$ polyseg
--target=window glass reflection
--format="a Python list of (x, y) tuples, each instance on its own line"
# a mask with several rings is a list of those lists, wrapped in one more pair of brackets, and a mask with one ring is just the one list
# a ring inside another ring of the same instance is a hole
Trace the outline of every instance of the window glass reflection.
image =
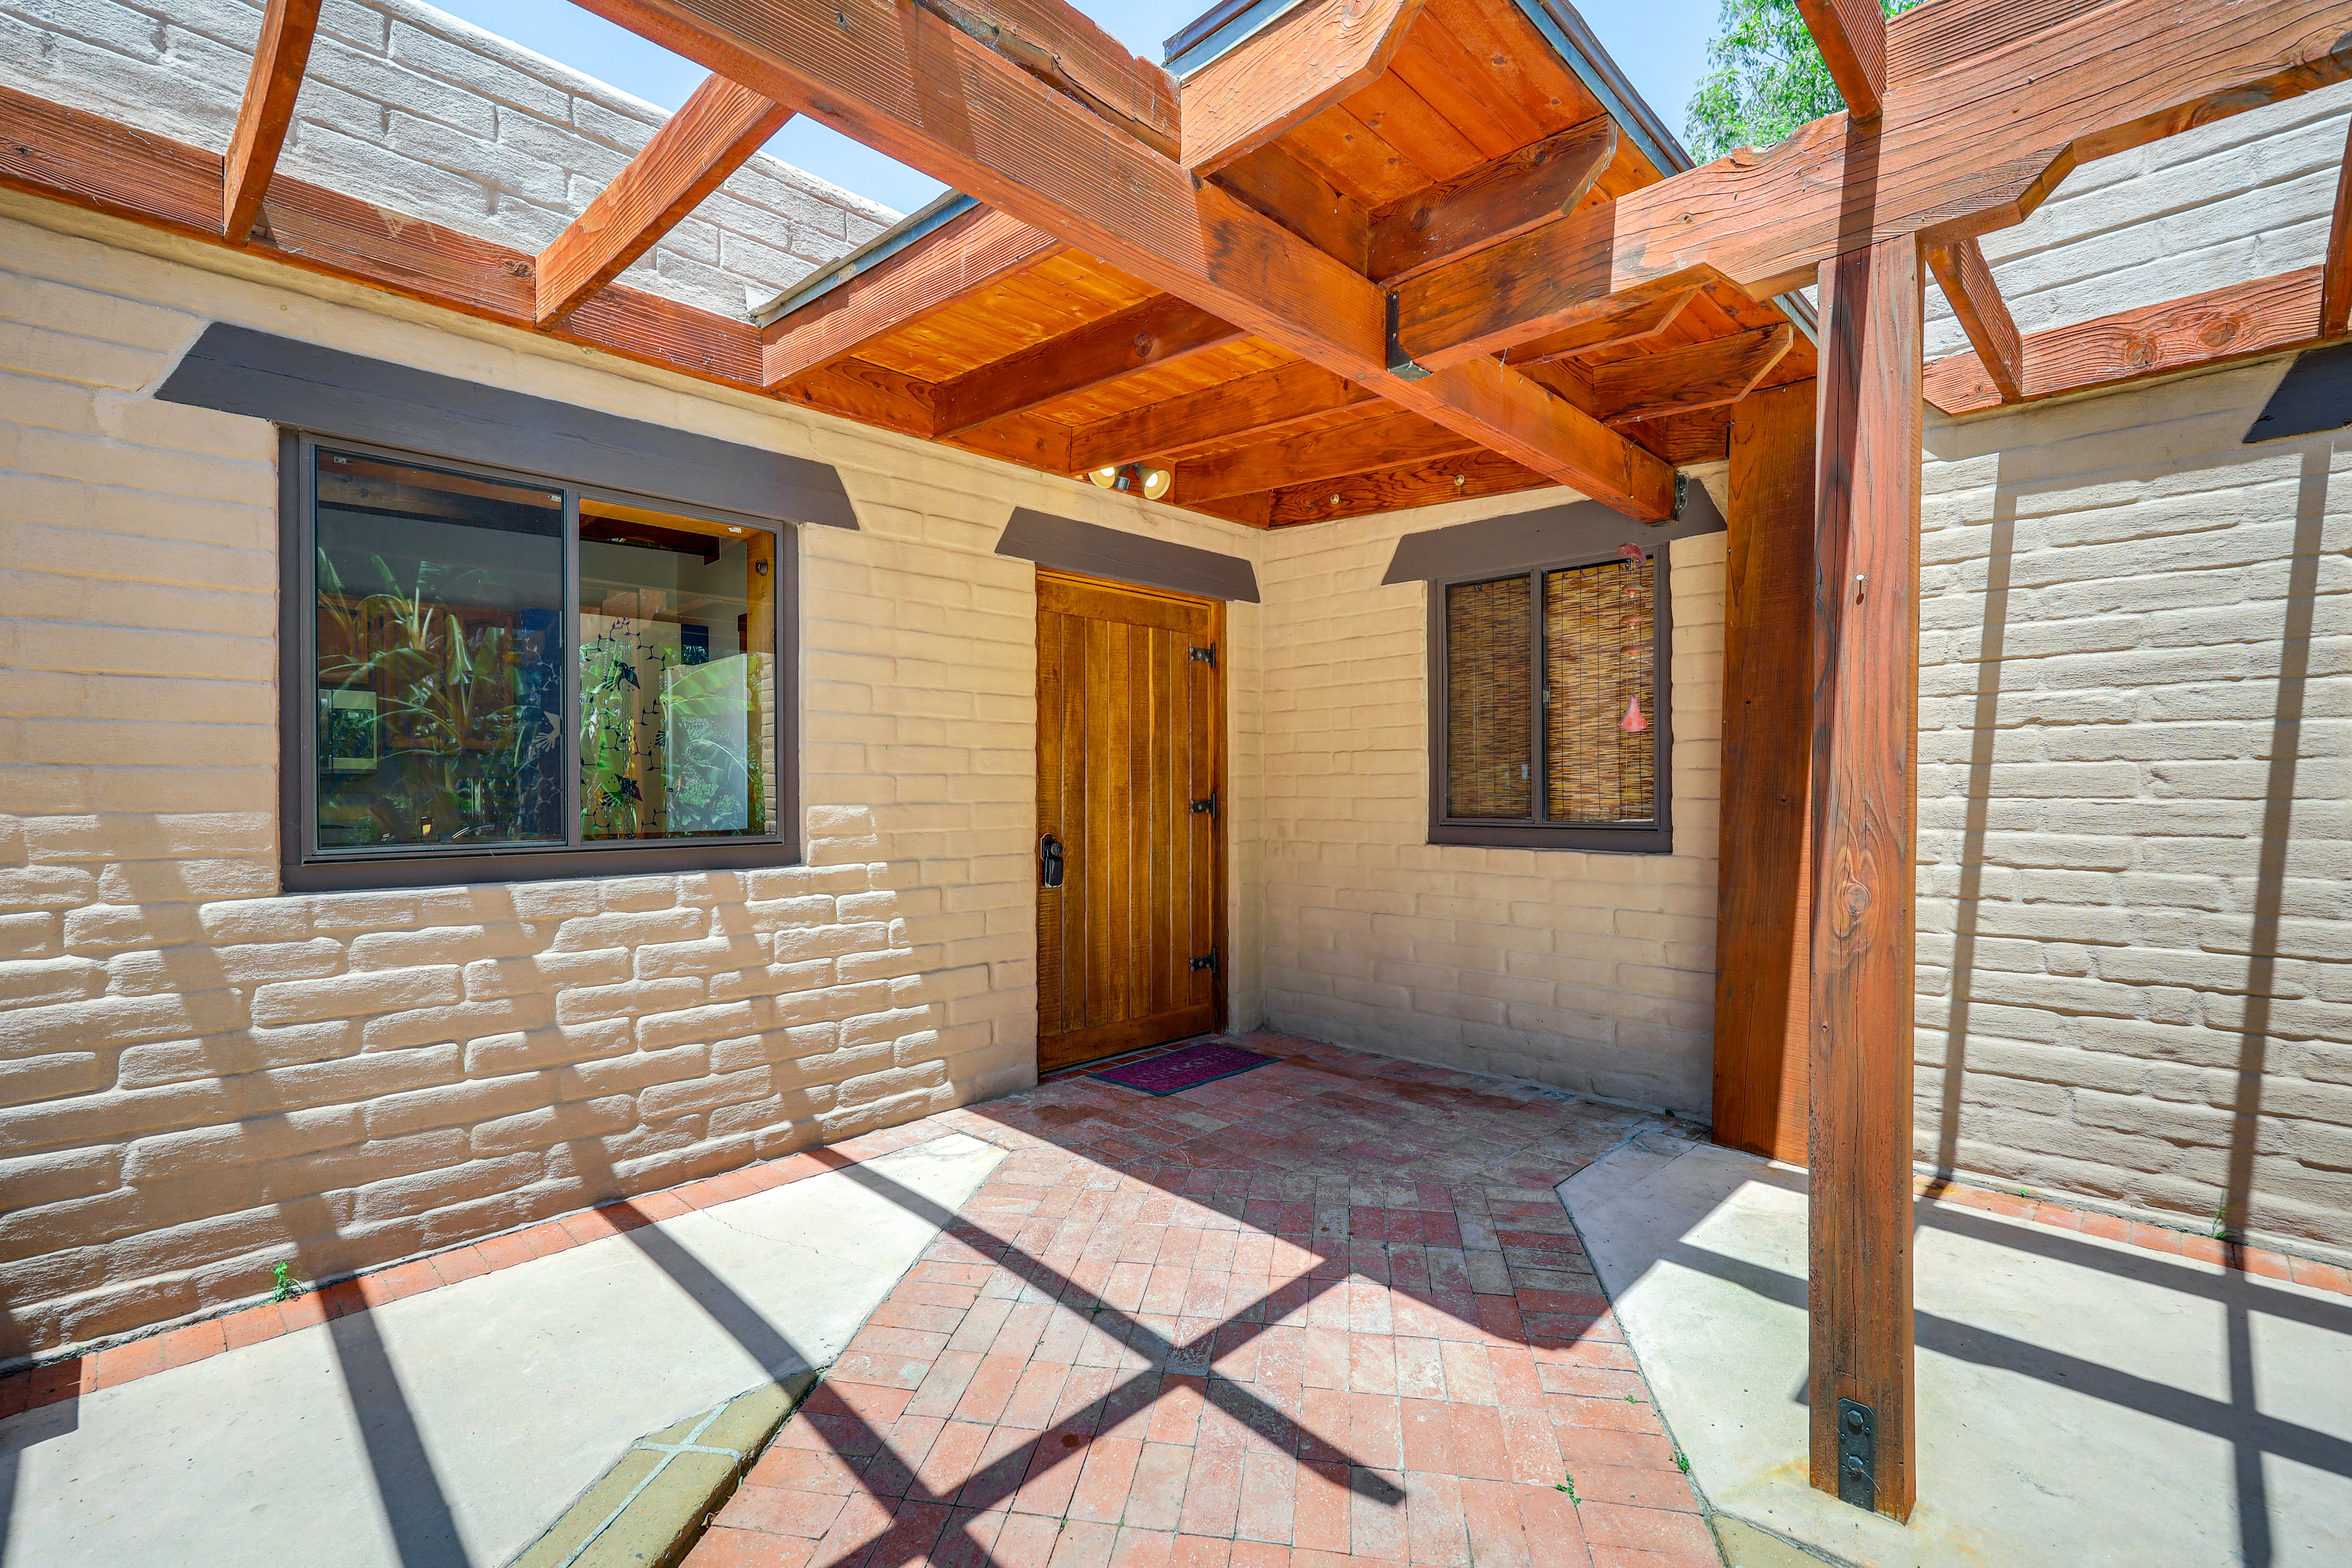
[(580, 701), (583, 834), (590, 841), (767, 835), (772, 830), (771, 758), (774, 757), (775, 539), (771, 533), (583, 499), (580, 505)]
[(479, 847), (564, 841), (562, 751), (563, 511), (562, 493), (322, 448), (316, 460), (316, 818), (320, 849), (390, 850), (426, 846)]

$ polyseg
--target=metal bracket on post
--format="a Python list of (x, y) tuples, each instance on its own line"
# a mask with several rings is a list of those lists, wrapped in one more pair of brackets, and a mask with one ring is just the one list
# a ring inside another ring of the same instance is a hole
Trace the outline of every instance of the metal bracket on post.
[(1841, 1396), (1838, 1403), (1838, 1491), (1841, 1501), (1874, 1513), (1877, 1490), (1874, 1458), (1875, 1413), (1870, 1406)]
[(1386, 368), (1392, 374), (1408, 380), (1423, 379), (1433, 374), (1403, 353), (1399, 342), (1400, 303), (1398, 291), (1391, 289), (1385, 292), (1385, 324)]

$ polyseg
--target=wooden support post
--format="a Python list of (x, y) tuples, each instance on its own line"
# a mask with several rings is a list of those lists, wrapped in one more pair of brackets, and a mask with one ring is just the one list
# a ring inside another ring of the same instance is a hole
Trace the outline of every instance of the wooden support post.
[(1810, 814), (1814, 534), (1815, 383), (1806, 381), (1752, 394), (1732, 406), (1721, 786), (1713, 1131), (1717, 1142), (1799, 1164), (1806, 1163), (1811, 1043), (1809, 1027)]
[(2352, 322), (2352, 130), (2347, 130), (2347, 151), (2339, 165), (2339, 181), (2333, 208), (2327, 254), (2324, 268), (2318, 331), (2321, 338), (2343, 335)]
[(267, 0), (245, 93), (224, 164), (221, 231), (230, 245), (244, 246), (260, 216), (262, 204), (289, 130), (318, 23), (320, 0)]
[[(1922, 429), (1922, 265), (1916, 237), (1903, 235), (1822, 263), (1813, 648), (1811, 1226), (1811, 1477), (1813, 1486), (1899, 1520), (1909, 1516), (1915, 1495), (1913, 1303), (1911, 1252), (1917, 595)], [(1849, 1467), (1857, 1438), (1866, 1438), (1871, 1462)]]

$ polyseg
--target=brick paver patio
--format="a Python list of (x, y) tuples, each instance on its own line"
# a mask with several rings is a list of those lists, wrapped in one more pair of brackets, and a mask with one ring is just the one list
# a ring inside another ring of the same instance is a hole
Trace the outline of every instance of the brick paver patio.
[(1079, 1076), (877, 1136), (897, 1146), (961, 1131), (1007, 1148), (1008, 1159), (859, 1333), (692, 1552), (689, 1568), (1331, 1568), (1347, 1558), (1448, 1568), (1684, 1568), (1721, 1560), (1551, 1186), (1655, 1118), (1275, 1034), (1241, 1042), (1285, 1060), (1162, 1100)]

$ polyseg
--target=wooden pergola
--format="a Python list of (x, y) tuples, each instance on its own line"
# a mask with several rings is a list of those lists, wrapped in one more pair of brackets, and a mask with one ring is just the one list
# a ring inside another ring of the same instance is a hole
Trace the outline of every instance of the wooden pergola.
[[(2351, 0), (1938, 0), (1884, 22), (1875, 0), (1800, 0), (1849, 105), (1776, 147), (1685, 170), (1559, 0), (1229, 0), (1181, 38), (1175, 74), (1140, 61), (1058, 0), (581, 0), (586, 7), (715, 73), (554, 243), (534, 257), (276, 172), (317, 20), (319, 0), (269, 0), (236, 134), (226, 156), (0, 89), (0, 183), (723, 384), (1064, 475), (1146, 462), (1173, 471), (1166, 503), (1268, 528), (1559, 484), (1653, 522), (1675, 514), (1679, 466), (1729, 458), (1731, 479), (1716, 1136), (1811, 1166), (1812, 1482), (1899, 1519), (1914, 1501), (1910, 1232), (1916, 586), (1922, 398), (1953, 414), (2014, 405), (2318, 342), (2347, 330), (2347, 208), (2340, 190), (2326, 264), (2102, 320), (2021, 336), (1993, 285), (1978, 237), (2023, 220), (2076, 164), (2352, 76)], [(699, 310), (614, 281), (795, 113), (809, 114), (962, 193), (749, 321)], [(1975, 352), (1922, 364), (1922, 266), (1935, 271)], [(1819, 351), (1781, 296), (1819, 284)]]

